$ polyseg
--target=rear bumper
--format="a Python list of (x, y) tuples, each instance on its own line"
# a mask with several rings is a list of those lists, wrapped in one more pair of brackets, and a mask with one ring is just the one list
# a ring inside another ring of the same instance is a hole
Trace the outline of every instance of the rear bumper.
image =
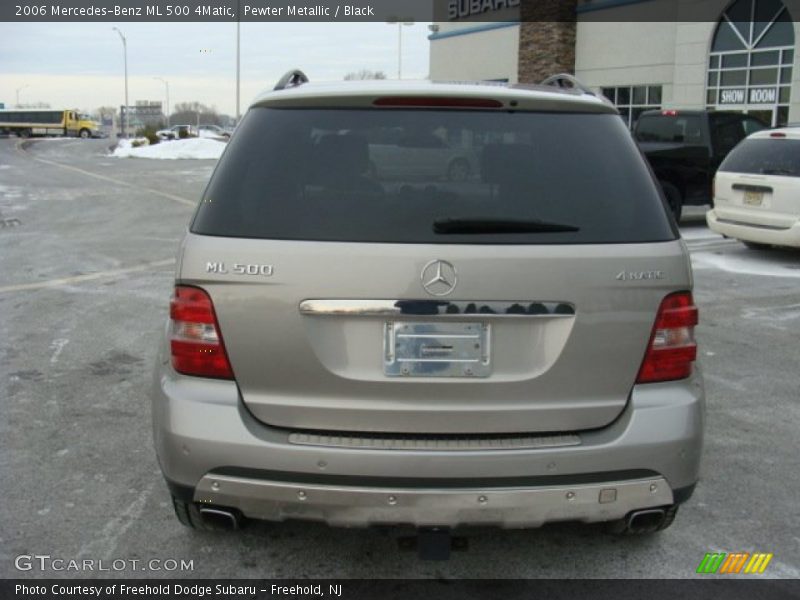
[(490, 525), (508, 528), (536, 527), (548, 522), (568, 520), (590, 522), (620, 519), (633, 510), (667, 506), (674, 503), (673, 491), (661, 476), (647, 479), (566, 486), (547, 486), (523, 488), (482, 488), (477, 481), (475, 487), (464, 489), (420, 489), (397, 487), (372, 487), (306, 484), (214, 475), (205, 475), (199, 483), (193, 496), (196, 502), (237, 508), (248, 517), (276, 521), (295, 519), (322, 521), (334, 526), (353, 526), (401, 524), (419, 527), (431, 526)]
[(688, 380), (635, 387), (627, 407), (615, 422), (600, 430), (579, 433), (580, 445), (506, 449), (416, 450), (342, 447), (290, 443), (288, 431), (267, 426), (255, 420), (241, 403), (235, 383), (180, 376), (163, 362), (157, 370), (153, 393), (154, 436), (161, 469), (174, 491), (185, 490), (195, 502), (238, 508), (245, 516), (272, 520), (295, 519), (321, 520), (334, 525), (361, 526), (380, 523), (451, 526), (477, 524), (494, 524), (507, 527), (535, 526), (558, 520), (602, 521), (620, 518), (632, 510), (668, 505), (683, 500), (697, 480), (703, 439), (704, 399), (701, 374), (697, 371)]
[(781, 246), (787, 246), (800, 247), (800, 219), (793, 222), (779, 225), (764, 222), (764, 218), (757, 215), (752, 215), (745, 211), (740, 211), (728, 213), (713, 209), (707, 212), (706, 217), (709, 228), (717, 233), (736, 239), (758, 243)]

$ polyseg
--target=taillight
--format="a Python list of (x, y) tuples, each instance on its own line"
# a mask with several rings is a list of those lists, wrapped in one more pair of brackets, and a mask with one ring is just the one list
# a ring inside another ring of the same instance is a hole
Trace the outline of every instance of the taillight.
[(637, 378), (637, 383), (648, 383), (683, 379), (690, 376), (692, 369), (692, 363), (696, 360), (697, 348), (694, 336), (694, 328), (698, 322), (698, 312), (690, 292), (681, 292), (667, 295), (661, 303), (653, 328), (648, 348)]
[(212, 300), (203, 289), (186, 286), (176, 286), (174, 295), (170, 303), (171, 333), (170, 342), (171, 346), (172, 366), (179, 373), (210, 378), (233, 379), (233, 375), (215, 315)]

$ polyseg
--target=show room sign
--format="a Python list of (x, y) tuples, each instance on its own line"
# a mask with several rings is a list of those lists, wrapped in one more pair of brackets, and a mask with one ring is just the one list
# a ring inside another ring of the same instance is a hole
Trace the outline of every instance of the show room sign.
[(729, 89), (721, 90), (720, 95), (720, 104), (738, 105), (739, 104), (775, 104), (777, 101), (777, 92), (776, 88), (751, 88), (749, 91), (749, 97), (745, 88), (737, 88), (735, 89)]

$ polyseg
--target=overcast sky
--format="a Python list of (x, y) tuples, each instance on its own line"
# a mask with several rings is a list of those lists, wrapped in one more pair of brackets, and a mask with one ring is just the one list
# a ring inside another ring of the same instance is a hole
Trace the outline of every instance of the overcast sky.
[[(46, 102), (55, 107), (91, 110), (104, 105), (118, 106), (124, 103), (123, 46), (113, 26), (119, 27), (128, 39), (129, 100), (165, 100), (165, 85), (153, 77), (169, 80), (170, 103), (196, 101), (215, 106), (220, 112), (235, 114), (235, 24), (227, 23), (21, 23), (0, 23), (0, 99), (9, 109), (16, 101), (16, 89), (26, 86), (20, 93), (20, 103)], [(398, 51), (397, 25), (379, 23), (242, 23), (241, 28), (241, 93), (242, 111), (258, 92), (273, 85), (282, 74), (292, 68), (300, 68), (313, 80), (341, 80), (348, 72), (366, 69), (384, 71), (389, 78), (397, 77)], [(403, 78), (427, 78), (429, 46), (427, 23), (403, 27)]]

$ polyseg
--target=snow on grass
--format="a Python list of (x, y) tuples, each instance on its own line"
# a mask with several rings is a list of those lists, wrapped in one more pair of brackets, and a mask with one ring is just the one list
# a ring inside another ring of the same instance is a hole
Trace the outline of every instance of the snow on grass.
[(143, 158), (168, 160), (181, 159), (219, 159), (226, 145), (224, 142), (203, 138), (191, 138), (179, 140), (163, 142), (153, 145), (134, 147), (126, 140), (121, 140), (111, 155), (118, 158)]

